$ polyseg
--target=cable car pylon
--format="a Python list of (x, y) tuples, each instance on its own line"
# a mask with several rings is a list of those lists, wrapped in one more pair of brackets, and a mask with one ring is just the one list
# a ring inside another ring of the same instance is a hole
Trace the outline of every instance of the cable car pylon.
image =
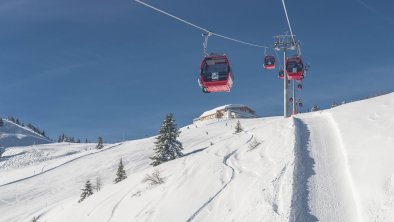
[(283, 77), (284, 85), (284, 115), (283, 113), (284, 118), (286, 118), (290, 117), (289, 108), (289, 83), (288, 74), (286, 69), (287, 59), (287, 51), (290, 50), (296, 50), (298, 46), (298, 44), (295, 40), (295, 35), (290, 35), (284, 34), (286, 35), (282, 35), (274, 36), (275, 41), (273, 45), (274, 50), (279, 51), (283, 50), (284, 57), (284, 73)]

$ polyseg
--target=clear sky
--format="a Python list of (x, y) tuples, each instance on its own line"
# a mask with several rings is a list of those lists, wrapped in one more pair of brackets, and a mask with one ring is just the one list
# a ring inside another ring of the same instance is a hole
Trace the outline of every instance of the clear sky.
[[(1, 0), (0, 5), (0, 115), (4, 117), (11, 115), (44, 129), (50, 137), (55, 139), (62, 133), (83, 139), (87, 138), (94, 141), (101, 134), (108, 143), (124, 139), (132, 139), (155, 135), (166, 113), (173, 112), (178, 124), (182, 126), (190, 123), (204, 111), (221, 105), (233, 103), (248, 105), (263, 116), (282, 115), (283, 84), (277, 77), (277, 71), (265, 71), (261, 68), (264, 50), (213, 37), (209, 40), (209, 51), (226, 53), (230, 59), (235, 77), (232, 93), (203, 94), (197, 85), (198, 69), (203, 55), (201, 31), (174, 20), (130, 0)], [(394, 2), (389, 0), (376, 1), (368, 0), (336, 0), (326, 1), (286, 0), (293, 31), (301, 42), (304, 60), (311, 64), (311, 69), (303, 84), (301, 95), (306, 108), (315, 104), (326, 108), (334, 101), (359, 99), (381, 91), (394, 91), (394, 43)], [(288, 30), (281, 1), (255, 0), (244, 1), (228, 0), (165, 0), (147, 0), (146, 2), (221, 34), (258, 44), (271, 45), (274, 35), (281, 34)]]

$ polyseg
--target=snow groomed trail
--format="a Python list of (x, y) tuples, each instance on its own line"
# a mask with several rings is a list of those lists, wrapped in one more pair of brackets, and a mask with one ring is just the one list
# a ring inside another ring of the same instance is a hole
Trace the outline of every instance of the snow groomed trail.
[(332, 118), (327, 114), (316, 113), (311, 115), (306, 115), (301, 118), (295, 118), (296, 134), (297, 140), (295, 149), (296, 159), (294, 178), (294, 187), (292, 205), (292, 211), (290, 221), (302, 221), (306, 222), (313, 221), (343, 221), (350, 222), (362, 221), (357, 203), (353, 184), (351, 176), (349, 172), (345, 151), (338, 132)]

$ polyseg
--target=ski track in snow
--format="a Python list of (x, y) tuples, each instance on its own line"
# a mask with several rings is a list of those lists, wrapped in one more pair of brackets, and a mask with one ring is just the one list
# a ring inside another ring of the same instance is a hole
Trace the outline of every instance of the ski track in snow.
[[(223, 186), (216, 194), (209, 198), (209, 200), (202, 205), (188, 220), (187, 218), (187, 222), (189, 222), (193, 221), (196, 216), (206, 207), (232, 182), (234, 178), (235, 174), (235, 169), (231, 166), (227, 162), (231, 156), (235, 154), (238, 150), (239, 149), (235, 149), (235, 150), (223, 157), (223, 164), (231, 169), (231, 176), (228, 182), (225, 184)], [(249, 143), (252, 139), (253, 139), (254, 135), (245, 131), (245, 133), (251, 134), (251, 137), (247, 140), (245, 144)]]
[(108, 220), (106, 221), (109, 222), (112, 220), (112, 219), (114, 215), (117, 208), (120, 204), (129, 194), (129, 193), (133, 192), (131, 191), (135, 189), (134, 188), (128, 192), (127, 193), (127, 194), (122, 197), (114, 206), (112, 209), (111, 214)]
[(361, 221), (353, 186), (347, 160), (347, 158), (340, 135), (333, 119), (324, 114), (317, 115), (301, 119), (294, 118), (296, 130), (295, 158), (293, 186), (292, 205), (290, 217), (290, 222), (297, 221), (309, 222), (322, 221)]
[(70, 163), (85, 157), (92, 155), (109, 150), (118, 146), (122, 145), (122, 143), (120, 143), (108, 147), (97, 152), (87, 154), (67, 161), (63, 163), (52, 168), (48, 169), (44, 171), (43, 170), (47, 165), (43, 166), (42, 170), (40, 173), (37, 173), (33, 175), (20, 179), (0, 185), (0, 188), (6, 186), (11, 185), (15, 183), (27, 180), (34, 177), (39, 176), (43, 174), (56, 169)]
[(286, 164), (277, 176), (272, 182), (274, 191), (273, 199), (271, 204), (274, 212), (278, 214), (279, 215), (283, 215), (282, 208), (280, 205), (281, 201), (280, 200), (280, 194), (282, 193), (283, 183), (283, 178), (287, 170), (288, 164)]
[[(101, 202), (91, 209), (87, 215), (89, 216), (98, 209), (102, 206), (106, 204), (108, 200), (109, 201), (112, 197), (113, 198), (112, 194), (111, 196), (108, 196), (105, 200)], [(126, 194), (121, 198), (121, 200), (117, 202), (117, 203), (112, 210), (112, 211), (110, 218), (106, 221), (110, 221), (114, 214), (115, 210), (121, 201), (131, 192), (136, 188), (134, 186), (133, 188), (128, 190)]]
[(327, 114), (327, 118), (328, 118), (335, 132), (338, 139), (340, 151), (345, 165), (345, 175), (348, 182), (349, 187), (351, 191), (352, 198), (355, 208), (353, 209), (358, 222), (364, 221), (363, 220), (361, 215), (361, 211), (360, 202), (356, 193), (356, 189), (354, 183), (350, 170), (348, 160), (348, 156), (341, 134), (340, 130), (336, 122), (332, 116), (331, 114)]

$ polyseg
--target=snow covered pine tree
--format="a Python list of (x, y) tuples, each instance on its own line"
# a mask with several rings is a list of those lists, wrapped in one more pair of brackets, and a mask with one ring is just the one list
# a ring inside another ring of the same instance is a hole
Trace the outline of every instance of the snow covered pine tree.
[(151, 159), (154, 161), (150, 165), (156, 166), (160, 164), (183, 156), (182, 149), (183, 151), (182, 143), (177, 140), (178, 135), (179, 136), (180, 132), (177, 127), (172, 113), (166, 115), (165, 119), (162, 124), (160, 128), (158, 137), (156, 137), (156, 143), (155, 141), (156, 147), (154, 148), (155, 154)]
[(82, 202), (85, 198), (93, 194), (93, 188), (90, 182), (90, 180), (87, 180), (85, 184), (84, 190), (83, 188), (82, 190), (81, 199), (77, 202)]
[(238, 119), (238, 121), (235, 127), (235, 133), (239, 133), (243, 131), (240, 121)]
[(97, 149), (102, 149), (104, 147), (103, 143), (103, 139), (100, 135), (98, 138), (98, 142), (96, 146)]
[(115, 184), (127, 178), (126, 172), (125, 172), (122, 160), (122, 158), (121, 158), (119, 163), (118, 168), (116, 175), (117, 176), (114, 181)]
[(1, 143), (0, 145), (0, 158), (1, 158), (3, 153), (5, 152), (5, 148), (1, 146)]

